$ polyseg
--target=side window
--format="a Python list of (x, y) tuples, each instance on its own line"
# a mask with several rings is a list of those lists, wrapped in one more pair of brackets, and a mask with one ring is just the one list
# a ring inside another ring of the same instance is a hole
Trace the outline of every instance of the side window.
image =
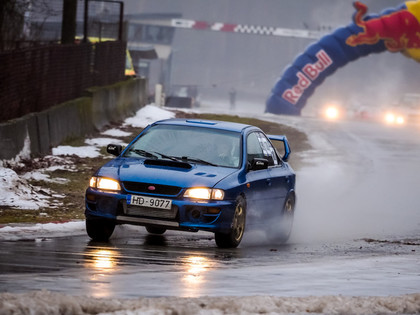
[(250, 162), (255, 158), (262, 158), (264, 157), (262, 149), (256, 132), (252, 132), (254, 133), (249, 134), (247, 138), (247, 161)]
[(268, 160), (271, 166), (280, 164), (274, 148), (271, 144), (268, 139), (263, 133), (259, 132), (254, 132), (249, 135), (247, 139), (247, 146), (248, 152), (247, 159), (250, 163), (253, 158), (264, 158)]
[(276, 153), (276, 151), (266, 136), (262, 133), (258, 133), (258, 138), (263, 151), (264, 157), (265, 158), (269, 161), (269, 165), (278, 165), (279, 163)]

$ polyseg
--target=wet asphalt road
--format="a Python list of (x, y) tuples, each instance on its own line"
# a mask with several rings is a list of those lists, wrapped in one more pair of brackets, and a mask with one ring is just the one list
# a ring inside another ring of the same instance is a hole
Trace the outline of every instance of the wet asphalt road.
[(291, 120), (291, 124), (305, 124), (314, 145), (314, 150), (300, 157), (308, 162), (298, 173), (298, 203), (294, 231), (289, 245), (270, 244), (265, 240), (264, 231), (248, 231), (239, 249), (216, 249), (212, 234), (204, 233), (167, 232), (164, 236), (151, 236), (141, 227), (118, 227), (110, 243), (94, 243), (86, 236), (34, 238), (30, 241), (0, 241), (0, 291), (17, 293), (43, 289), (77, 295), (88, 295), (96, 297), (183, 296), (260, 295), (298, 296), (339, 294), (348, 295), (395, 295), (420, 292), (420, 223), (418, 193), (420, 169), (417, 165), (420, 154), (419, 128), (390, 130), (380, 126), (361, 123), (348, 123), (340, 125), (327, 125), (317, 120)]
[(134, 298), (140, 296), (192, 296), (249, 295), (283, 295), (287, 296), (340, 294), (363, 295), (380, 295), (413, 293), (420, 290), (420, 252), (420, 241), (411, 239), (379, 240), (368, 239), (343, 242), (331, 242), (322, 244), (256, 245), (246, 243), (240, 248), (232, 250), (219, 249), (215, 247), (211, 234), (204, 233), (190, 234), (170, 232), (165, 236), (150, 236), (140, 228), (130, 229), (123, 228), (118, 231), (119, 236), (108, 243), (93, 243), (85, 236), (37, 239), (23, 242), (1, 242), (0, 276), (0, 291), (18, 293), (43, 289), (75, 295), (87, 295), (98, 297)]

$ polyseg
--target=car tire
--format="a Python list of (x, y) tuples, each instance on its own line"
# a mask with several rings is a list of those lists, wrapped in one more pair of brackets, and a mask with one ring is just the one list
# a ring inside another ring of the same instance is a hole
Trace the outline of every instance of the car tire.
[(145, 227), (148, 233), (161, 235), (165, 233), (166, 231), (166, 229), (164, 228), (152, 226), (147, 226)]
[(219, 248), (236, 248), (240, 243), (243, 237), (244, 232), (245, 228), (246, 218), (246, 200), (241, 196), (239, 196), (236, 201), (235, 211), (234, 216), (232, 222), (232, 227), (229, 233), (225, 233), (215, 232), (215, 239), (216, 243)]
[(97, 219), (86, 219), (86, 230), (88, 235), (92, 240), (97, 241), (108, 241), (112, 234), (114, 230), (116, 225), (113, 221), (109, 220)]
[(286, 243), (289, 239), (292, 231), (293, 225), (295, 205), (295, 195), (291, 192), (286, 199), (282, 209), (280, 217), (275, 220), (280, 220), (280, 224), (273, 226), (269, 230), (269, 240), (275, 242), (282, 244)]

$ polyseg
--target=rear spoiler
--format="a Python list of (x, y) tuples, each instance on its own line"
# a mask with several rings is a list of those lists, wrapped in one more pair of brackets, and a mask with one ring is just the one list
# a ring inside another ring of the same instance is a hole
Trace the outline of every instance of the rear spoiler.
[(284, 148), (284, 152), (285, 152), (282, 158), (283, 161), (287, 162), (291, 152), (290, 146), (286, 136), (284, 135), (267, 135), (268, 138), (272, 141), (279, 141), (283, 142)]

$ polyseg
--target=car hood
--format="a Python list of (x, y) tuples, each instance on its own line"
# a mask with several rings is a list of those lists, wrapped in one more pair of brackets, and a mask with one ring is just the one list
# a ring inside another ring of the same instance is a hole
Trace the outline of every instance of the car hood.
[(126, 181), (139, 182), (177, 186), (186, 188), (195, 186), (212, 187), (225, 177), (237, 171), (237, 169), (222, 167), (217, 167), (193, 163), (171, 163), (171, 161), (160, 161), (147, 164), (151, 160), (146, 160), (127, 158), (117, 158), (100, 168), (96, 175), (116, 179), (122, 182)]

